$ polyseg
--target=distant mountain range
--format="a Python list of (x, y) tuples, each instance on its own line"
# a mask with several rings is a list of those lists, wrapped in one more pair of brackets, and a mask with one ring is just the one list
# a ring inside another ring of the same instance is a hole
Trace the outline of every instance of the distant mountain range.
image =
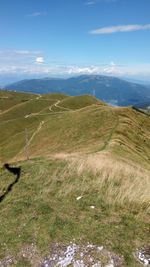
[(52, 78), (32, 79), (26, 80), (22, 80), (18, 82), (13, 83), (6, 86), (5, 89), (19, 91), (38, 93), (52, 93), (56, 92), (61, 93), (68, 94), (73, 96), (87, 94), (93, 95), (102, 100), (112, 105), (125, 106), (131, 105), (135, 105), (138, 103), (146, 102), (150, 100), (150, 89), (146, 86), (131, 82), (120, 79), (115, 77), (111, 77), (100, 75), (84, 75), (80, 76), (66, 79)]

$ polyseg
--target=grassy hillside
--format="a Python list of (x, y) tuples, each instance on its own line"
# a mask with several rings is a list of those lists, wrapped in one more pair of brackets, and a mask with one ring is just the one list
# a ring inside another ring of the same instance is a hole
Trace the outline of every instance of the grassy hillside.
[[(1, 160), (4, 162), (11, 159), (14, 155), (16, 160), (25, 159), (26, 155), (24, 148), (27, 141), (28, 145), (28, 153), (31, 158), (37, 156), (50, 156), (51, 154), (63, 152), (68, 153), (88, 153), (99, 152), (105, 150), (111, 152), (117, 156), (126, 158), (145, 166), (149, 169), (150, 157), (150, 138), (149, 134), (150, 130), (150, 120), (148, 116), (130, 108), (118, 108), (108, 106), (90, 96), (73, 97), (53, 95), (36, 97), (20, 103), (15, 106), (0, 116), (1, 131), (0, 133), (1, 155)], [(26, 138), (25, 128), (28, 133)]]
[[(37, 155), (41, 153), (40, 146), (43, 146), (43, 153), (56, 150), (63, 150), (63, 145), (69, 151), (73, 149), (73, 146), (76, 146), (76, 149), (79, 149), (78, 145), (81, 141), (81, 146), (86, 149), (86, 127), (90, 126), (89, 133), (89, 139), (88, 144), (92, 138), (94, 140), (99, 124), (97, 125), (98, 117), (94, 123), (95, 113), (92, 114), (93, 118), (85, 119), (89, 112), (91, 114), (90, 107), (96, 110), (99, 105), (103, 106), (101, 102), (89, 96), (82, 97), (70, 97), (62, 95), (53, 94), (49, 95), (37, 96), (25, 102), (18, 104), (11, 109), (1, 115), (0, 119), (1, 129), (0, 137), (1, 147), (1, 154), (5, 162), (8, 158), (7, 156), (10, 152), (10, 159), (18, 150), (18, 154), (23, 148), (25, 144), (25, 128), (28, 132), (28, 142), (31, 139), (33, 134), (37, 132), (28, 149), (31, 157), (31, 153), (35, 154), (34, 145), (36, 148)], [(66, 131), (69, 136), (68, 140), (69, 144), (64, 142)], [(39, 132), (38, 129), (42, 121), (43, 125)], [(107, 124), (107, 128), (109, 128), (109, 121), (104, 123)], [(94, 134), (93, 130), (94, 124), (96, 128)], [(94, 121), (91, 125), (90, 124), (91, 119)], [(43, 141), (39, 143), (39, 137)], [(78, 108), (82, 109), (76, 113)], [(82, 123), (84, 127), (81, 127)], [(37, 139), (37, 145), (35, 143)], [(98, 139), (99, 133), (97, 137)]]
[(65, 108), (71, 109), (73, 110), (78, 109), (89, 106), (93, 104), (98, 104), (105, 105), (104, 102), (102, 102), (96, 99), (96, 98), (89, 95), (85, 95), (81, 96), (71, 97), (66, 98), (61, 102), (61, 106)]
[(6, 91), (0, 90), (0, 113), (1, 113), (7, 110), (12, 108), (14, 106), (18, 104), (24, 103), (25, 102), (33, 98), (33, 95), (35, 98), (35, 95), (31, 94), (21, 93), (17, 93), (9, 91)]
[[(66, 246), (71, 242), (83, 246), (88, 243), (104, 247), (112, 255), (114, 252), (115, 257), (123, 258), (123, 264), (113, 266), (141, 266), (133, 257), (134, 252), (149, 243), (149, 200), (149, 173), (143, 169), (132, 166), (108, 157), (108, 155), (103, 154), (98, 156), (96, 154), (93, 156), (76, 157), (68, 160), (56, 160), (34, 159), (30, 161), (20, 163), (22, 172), (20, 179), (13, 189), (0, 204), (0, 237), (1, 241), (0, 254), (0, 258), (4, 260), (7, 255), (13, 262), (17, 262), (12, 266), (42, 266), (45, 257), (50, 257), (50, 244), (61, 244), (62, 247)], [(5, 192), (8, 186), (14, 179), (12, 175), (5, 171), (1, 171), (1, 177), (0, 181), (1, 195)], [(105, 260), (102, 266), (106, 266), (110, 259), (105, 259), (103, 253), (98, 260), (102, 263)], [(55, 255), (59, 255), (59, 251), (55, 251)]]
[[(79, 251), (75, 257), (78, 262), (82, 260), (87, 267), (98, 266), (111, 266), (113, 260), (113, 267), (137, 267), (142, 265), (135, 258), (139, 250), (144, 248), (148, 250), (150, 241), (149, 237), (150, 201), (149, 189), (150, 185), (150, 117), (129, 107), (125, 108), (110, 107), (90, 96), (72, 97), (57, 94), (47, 95), (29, 95), (25, 97), (26, 101), (22, 101), (24, 94), (19, 95), (16, 93), (4, 92), (2, 96), (10, 98), (16, 96), (17, 100), (13, 105), (6, 107), (0, 115), (0, 159), (1, 165), (7, 161), (11, 162), (13, 166), (21, 166), (21, 175), (18, 180), (9, 172), (1, 168), (0, 173), (0, 262), (5, 266), (10, 266), (5, 262), (11, 261), (13, 266), (37, 266), (46, 267), (46, 258), (50, 266), (57, 266), (57, 258), (64, 257), (61, 251), (74, 242), (78, 247)], [(103, 246), (101, 254), (97, 254), (96, 246)], [(87, 256), (87, 250), (93, 260), (92, 264)], [(51, 259), (55, 247), (55, 260)], [(91, 248), (88, 243), (93, 244)], [(70, 264), (65, 266), (74, 266)]]

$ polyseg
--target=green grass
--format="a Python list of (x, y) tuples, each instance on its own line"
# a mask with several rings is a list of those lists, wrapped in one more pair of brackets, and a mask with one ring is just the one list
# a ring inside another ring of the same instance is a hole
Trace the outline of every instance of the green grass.
[(0, 134), (0, 154), (1, 162), (4, 162), (11, 159), (12, 158), (17, 154), (18, 154), (20, 150), (22, 150), (26, 143), (26, 139), (25, 130), (27, 127), (28, 131), (28, 139), (30, 139), (30, 138), (37, 128), (40, 122), (39, 117), (33, 118), (32, 117), (27, 119), (23, 118), (3, 123), (0, 125), (1, 129)]
[[(13, 107), (10, 111), (0, 116), (0, 123), (1, 129), (0, 136), (1, 158), (1, 162), (9, 160), (19, 153), (23, 148), (25, 144), (25, 127), (28, 131), (28, 137), (29, 141), (33, 134), (35, 136), (29, 145), (29, 153), (31, 158), (37, 156), (47, 156), (53, 153), (64, 152), (77, 152), (88, 153), (102, 151), (112, 151), (116, 156), (123, 157), (149, 168), (150, 158), (150, 139), (149, 135), (150, 129), (150, 122), (149, 117), (130, 108), (120, 108), (110, 107), (102, 103), (94, 98), (89, 96), (69, 97), (57, 94), (50, 95), (45, 95), (37, 99), (37, 96), (33, 99), (22, 103)], [(37, 131), (42, 120), (44, 123), (38, 132)], [(21, 158), (24, 158), (24, 154), (20, 154)], [(30, 117), (26, 118), (24, 117), (30, 114)], [(55, 106), (56, 102), (59, 106)]]
[(45, 99), (56, 100), (57, 101), (58, 100), (62, 100), (66, 98), (67, 97), (69, 96), (61, 93), (52, 93), (50, 94), (44, 94), (41, 96)]
[[(22, 172), (20, 180), (14, 187), (12, 191), (1, 204), (0, 215), (0, 237), (1, 243), (0, 254), (0, 258), (4, 258), (7, 254), (11, 255), (21, 262), (19, 251), (26, 245), (33, 243), (37, 248), (41, 257), (47, 255), (49, 248), (50, 242), (59, 242), (65, 244), (75, 239), (77, 243), (83, 244), (87, 242), (100, 245), (104, 245), (107, 249), (115, 252), (119, 255), (123, 255), (127, 266), (138, 266), (132, 254), (136, 249), (149, 242), (148, 234), (149, 230), (148, 215), (146, 209), (138, 203), (134, 204), (120, 203), (110, 203), (105, 195), (108, 189), (107, 185), (100, 192), (98, 187), (91, 186), (90, 180), (97, 179), (88, 172), (77, 174), (76, 170), (71, 170), (66, 161), (37, 159), (30, 162), (22, 162)], [(5, 171), (1, 171), (1, 187), (4, 191), (7, 186), (14, 178)], [(78, 201), (75, 199), (82, 194), (83, 198)], [(94, 204), (95, 210), (89, 207)], [(83, 183), (86, 182), (86, 189)]]
[[(12, 190), (0, 204), (0, 237), (1, 243), (0, 258), (10, 255), (17, 259), (16, 266), (33, 266), (28, 259), (22, 258), (20, 251), (33, 243), (37, 249), (38, 256), (42, 259), (48, 252), (51, 242), (59, 242), (65, 244), (75, 239), (77, 243), (84, 243), (88, 242), (105, 246), (109, 250), (125, 257), (126, 266), (139, 266), (132, 255), (135, 250), (149, 243), (149, 205), (150, 149), (150, 121), (148, 116), (130, 108), (117, 108), (108, 106), (92, 97), (88, 96), (70, 97), (58, 94), (46, 95), (34, 95), (10, 92), (3, 92), (0, 100), (2, 110), (8, 111), (0, 115), (0, 161), (1, 165), (7, 161), (21, 164), (22, 170), (19, 182), (13, 186)], [(4, 194), (10, 184), (14, 181), (14, 177), (2, 168), (0, 174), (0, 195)], [(30, 161), (25, 162), (26, 154), (24, 149), (26, 142), (25, 129), (27, 129), (28, 151)], [(30, 113), (34, 113), (29, 118), (24, 117)], [(79, 196), (83, 196), (79, 201), (75, 200)], [(91, 208), (94, 204), (95, 210)]]
[[(44, 96), (30, 94), (18, 93), (6, 91), (0, 91), (0, 107), (2, 111), (7, 111), (4, 113), (0, 114), (0, 125), (1, 129), (0, 134), (0, 161), (3, 162), (11, 159), (21, 151), (25, 145), (25, 128), (28, 132), (28, 139), (30, 140), (31, 137), (37, 129), (40, 123), (43, 118), (43, 113), (45, 114), (48, 107), (56, 103), (57, 99), (63, 99), (67, 96), (59, 94), (43, 95)], [(27, 115), (30, 115), (30, 117), (26, 118)]]
[[(30, 147), (31, 154), (37, 151), (42, 155), (55, 152), (60, 152), (64, 151), (69, 152), (88, 151), (94, 151), (101, 148), (109, 135), (110, 130), (114, 127), (115, 119), (115, 114), (113, 114), (112, 110), (103, 111), (99, 111), (99, 110), (93, 106), (88, 109), (84, 109), (81, 111), (69, 112), (65, 112), (61, 114), (57, 114), (54, 116), (47, 117), (47, 119), (43, 127), (39, 133), (35, 137)], [(37, 141), (42, 139), (42, 143)], [(114, 121), (112, 123), (112, 117)]]
[(15, 119), (24, 118), (24, 116), (34, 113), (36, 114), (37, 113), (41, 112), (41, 111), (54, 103), (54, 100), (46, 100), (34, 99), (26, 102), (24, 102), (18, 106), (14, 107), (11, 111), (4, 114), (0, 120), (2, 122), (8, 121), (12, 119)]
[(32, 94), (21, 93), (17, 93), (9, 91), (6, 91), (0, 90), (0, 112), (3, 112), (17, 105), (18, 104), (23, 103), (27, 101), (28, 101), (34, 97), (36, 96)]
[(61, 103), (60, 106), (73, 110), (79, 109), (95, 104), (99, 105), (103, 105), (103, 106), (105, 105), (104, 102), (100, 101), (94, 97), (90, 95), (83, 95), (79, 96), (65, 98)]

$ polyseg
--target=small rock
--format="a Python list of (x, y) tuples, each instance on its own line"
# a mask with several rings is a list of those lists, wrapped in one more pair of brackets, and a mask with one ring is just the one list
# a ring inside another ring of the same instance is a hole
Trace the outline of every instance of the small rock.
[(79, 196), (75, 199), (77, 200), (81, 200), (79, 199), (83, 198), (83, 196)]
[(97, 247), (98, 252), (99, 251), (102, 251), (103, 250), (103, 246), (101, 246)]
[(91, 256), (90, 261), (91, 262), (93, 262), (93, 258)]
[(93, 266), (92, 264), (92, 267), (101, 267), (101, 263), (99, 262), (97, 264), (96, 262)]
[(139, 261), (145, 265), (145, 266), (150, 265), (150, 246), (148, 246), (141, 249), (142, 250), (137, 251), (135, 255)]
[(114, 265), (114, 261), (112, 259), (109, 264), (105, 265), (105, 267), (116, 267)]
[(73, 263), (73, 267), (85, 267), (84, 263), (83, 262), (83, 261), (78, 260)]

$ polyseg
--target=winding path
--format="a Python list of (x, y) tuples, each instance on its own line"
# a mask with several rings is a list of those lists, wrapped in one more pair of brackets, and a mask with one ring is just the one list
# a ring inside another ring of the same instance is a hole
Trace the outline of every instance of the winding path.
[(34, 132), (30, 138), (27, 143), (15, 156), (13, 160), (16, 160), (18, 156), (24, 152), (26, 148), (28, 148), (34, 138), (38, 133), (41, 129), (43, 125), (45, 122), (46, 121), (41, 121), (38, 126), (38, 127)]

